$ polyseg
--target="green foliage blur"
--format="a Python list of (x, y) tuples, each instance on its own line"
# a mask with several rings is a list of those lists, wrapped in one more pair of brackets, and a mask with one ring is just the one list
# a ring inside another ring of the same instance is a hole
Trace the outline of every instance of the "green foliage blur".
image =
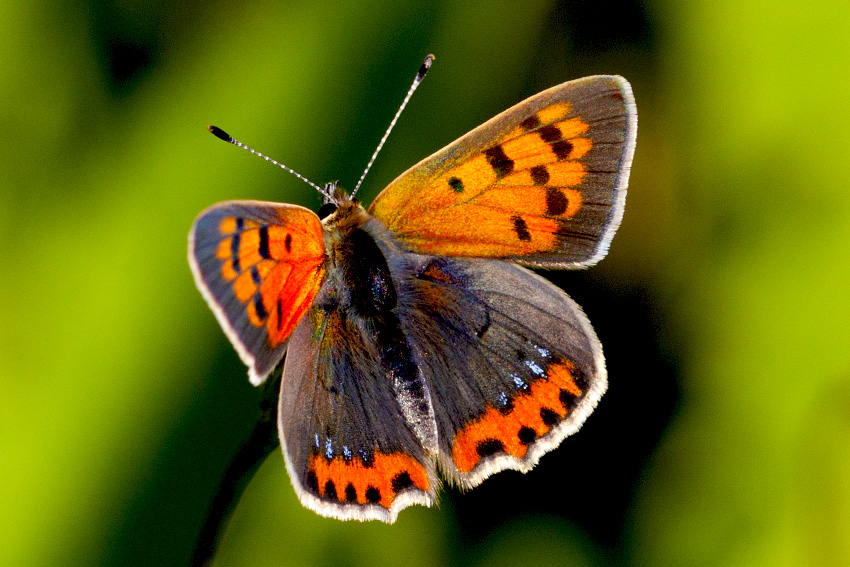
[(0, 566), (186, 565), (209, 503), (230, 458), (251, 430), (260, 396), (193, 284), (186, 260), (186, 235), (197, 212), (220, 199), (253, 198), (319, 206), (318, 194), (294, 178), (208, 135), (210, 122), (320, 183), (336, 179), (352, 188), (426, 53), (438, 57), (360, 192), (366, 203), (400, 172), (495, 114), (544, 88), (592, 73), (622, 74), (634, 85), (640, 124), (625, 219), (606, 259), (586, 273), (548, 274), (583, 306), (600, 335), (608, 361), (610, 389), (583, 429), (526, 475), (504, 471), (469, 493), (447, 488), (436, 508), (407, 508), (394, 526), (326, 520), (299, 506), (278, 451), (268, 459), (249, 486), (226, 532), (216, 565), (534, 565), (747, 566), (850, 565), (850, 151), (850, 3), (834, 1), (512, 1), (159, 2), (98, 0), (55, 4), (9, 0), (0, 7), (0, 264)]

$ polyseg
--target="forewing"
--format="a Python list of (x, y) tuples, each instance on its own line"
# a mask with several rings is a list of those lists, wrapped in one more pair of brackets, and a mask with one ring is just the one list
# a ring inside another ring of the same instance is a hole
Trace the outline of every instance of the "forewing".
[(607, 380), (601, 345), (583, 312), (562, 290), (524, 268), (502, 261), (431, 257), (414, 270), (400, 298), (399, 317), (410, 340), (430, 388), (440, 443), (439, 465), (448, 478), (465, 487), (475, 486), (489, 475), (504, 469), (529, 470), (542, 455), (556, 447), (565, 437), (578, 430), (606, 390)]
[(251, 383), (260, 384), (281, 360), (286, 348), (286, 341), (318, 292), (324, 277), (324, 248), (321, 223), (312, 211), (299, 206), (252, 201), (230, 201), (217, 204), (203, 211), (196, 220), (189, 235), (189, 261), (197, 286), (215, 314), (224, 331), (249, 369)]
[(389, 228), (408, 249), (424, 254), (504, 258), (530, 265), (573, 268), (591, 265), (604, 256), (622, 217), (637, 128), (637, 115), (630, 84), (619, 76), (595, 76), (564, 83), (533, 96), (482, 125), (402, 174), (375, 199), (369, 211)]
[(433, 502), (437, 484), (432, 454), (427, 452), (406, 419), (397, 399), (389, 373), (380, 363), (379, 347), (365, 320), (339, 308), (323, 308), (318, 299), (292, 335), (282, 378), (279, 412), (279, 432), (291, 481), (303, 505), (324, 516), (348, 519), (394, 521), (399, 511), (412, 504), (429, 505)]

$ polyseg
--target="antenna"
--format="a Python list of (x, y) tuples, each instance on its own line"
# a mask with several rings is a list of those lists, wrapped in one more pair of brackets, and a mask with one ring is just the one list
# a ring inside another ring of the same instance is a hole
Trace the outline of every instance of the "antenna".
[(396, 123), (398, 119), (414, 92), (425, 76), (435, 58), (434, 55), (429, 54), (425, 59), (418, 71), (414, 80), (398, 110), (372, 156), (359, 180), (351, 194), (352, 199), (354, 197), (370, 169)]
[(246, 150), (285, 170), (300, 179), (314, 188), (328, 200), (333, 201), (332, 197), (326, 188), (322, 188), (290, 168), (267, 156), (240, 142), (232, 137), (224, 131), (214, 125), (209, 125), (208, 130), (215, 136), (224, 141)]

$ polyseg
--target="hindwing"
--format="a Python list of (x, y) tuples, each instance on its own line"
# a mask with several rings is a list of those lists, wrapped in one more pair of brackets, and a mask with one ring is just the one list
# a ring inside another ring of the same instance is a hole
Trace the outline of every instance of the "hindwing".
[[(400, 510), (412, 504), (430, 505), (434, 500), (437, 487), (433, 453), (427, 449), (418, 435), (409, 411), (405, 412), (400, 403), (399, 391), (389, 372), (376, 337), (375, 327), (361, 317), (349, 317), (346, 310), (325, 304), (320, 298), (295, 331), (284, 366), (279, 405), (279, 433), (290, 478), (303, 505), (323, 515), (344, 519), (377, 519), (392, 523)], [(412, 409), (424, 420), (434, 419), (427, 410)]]
[(567, 436), (577, 431), (596, 405), (608, 385), (601, 346), (583, 311), (563, 291), (525, 268), (501, 261), (431, 257), (421, 262), (400, 295), (399, 319), (412, 344), (431, 394), (440, 442), (439, 462), (447, 477), (466, 487), (475, 486), (491, 474), (508, 468), (526, 471)]

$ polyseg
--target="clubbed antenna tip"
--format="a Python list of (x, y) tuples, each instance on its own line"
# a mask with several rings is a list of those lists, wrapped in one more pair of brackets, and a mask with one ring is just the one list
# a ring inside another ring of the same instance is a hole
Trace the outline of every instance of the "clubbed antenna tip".
[(429, 54), (425, 59), (422, 64), (417, 74), (417, 82), (420, 82), (424, 77), (427, 72), (430, 68), (435, 58), (434, 54)]
[(231, 143), (233, 142), (233, 138), (228, 134), (219, 128), (213, 125), (209, 125), (207, 128), (209, 132), (210, 132), (218, 138), (226, 142)]

